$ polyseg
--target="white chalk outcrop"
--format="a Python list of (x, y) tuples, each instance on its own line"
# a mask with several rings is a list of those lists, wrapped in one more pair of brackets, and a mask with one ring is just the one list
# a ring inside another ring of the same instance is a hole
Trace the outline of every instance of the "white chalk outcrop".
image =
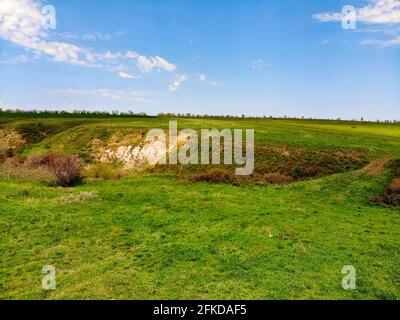
[[(157, 140), (143, 142), (136, 147), (130, 146), (120, 146), (114, 151), (110, 149), (106, 149), (103, 155), (100, 159), (100, 162), (109, 162), (118, 161), (123, 163), (125, 169), (139, 169), (147, 164), (155, 164), (161, 161), (165, 156), (166, 158), (166, 153), (170, 152), (174, 148), (177, 146), (173, 144), (166, 148), (164, 142)], [(181, 135), (178, 139), (178, 145), (180, 146), (186, 143), (190, 137), (189, 135)]]

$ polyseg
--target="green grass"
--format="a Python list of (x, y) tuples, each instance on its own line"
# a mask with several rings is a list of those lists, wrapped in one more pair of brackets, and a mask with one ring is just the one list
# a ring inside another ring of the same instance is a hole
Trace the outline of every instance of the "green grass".
[[(160, 174), (131, 176), (117, 181), (99, 181), (68, 189), (55, 188), (21, 179), (0, 178), (0, 298), (7, 299), (334, 299), (400, 299), (400, 208), (374, 205), (369, 199), (383, 191), (390, 181), (391, 174), (387, 169), (379, 175), (351, 172), (336, 174), (283, 186), (234, 186), (227, 184), (187, 183)], [(395, 158), (400, 156), (400, 125), (391, 125), (320, 121), (179, 119), (179, 128), (255, 128), (257, 140), (315, 149), (338, 148), (363, 150), (370, 161), (388, 155)], [(168, 120), (156, 119), (102, 119), (65, 129), (27, 147), (25, 154), (38, 150), (59, 149), (89, 154), (88, 142), (95, 137), (107, 139), (114, 130), (142, 129), (167, 126)], [(44, 292), (41, 287), (43, 265), (53, 265), (57, 271), (57, 290)], [(357, 271), (357, 290), (345, 291), (341, 286), (343, 265), (353, 265)], [(80, 197), (81, 192), (93, 192), (93, 197)], [(63, 201), (75, 197), (77, 201)]]
[[(379, 156), (383, 153), (400, 157), (400, 125), (388, 124), (328, 121), (290, 120), (281, 120), (259, 119), (255, 120), (241, 119), (216, 120), (210, 119), (178, 119), (178, 130), (189, 128), (195, 129), (206, 128), (250, 128), (255, 129), (256, 140), (267, 141), (273, 143), (282, 143), (313, 148), (360, 148), (368, 152), (373, 156)], [(35, 147), (46, 149), (57, 149), (64, 148), (68, 151), (86, 151), (89, 142), (95, 137), (102, 139), (107, 139), (111, 133), (120, 130), (163, 128), (168, 128), (168, 119), (149, 118), (147, 119), (118, 119), (110, 120), (106, 119), (89, 122), (83, 126), (79, 126), (63, 131), (49, 139), (45, 140)]]

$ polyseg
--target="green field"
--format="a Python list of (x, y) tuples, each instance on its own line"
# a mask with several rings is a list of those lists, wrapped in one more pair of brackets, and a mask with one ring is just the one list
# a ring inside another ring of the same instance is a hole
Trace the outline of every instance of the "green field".
[[(0, 175), (0, 298), (5, 299), (400, 299), (400, 207), (375, 203), (370, 200), (383, 193), (393, 179), (392, 160), (400, 159), (400, 124), (305, 120), (267, 119), (178, 119), (178, 128), (254, 128), (256, 140), (256, 170), (253, 178), (233, 183), (193, 182), (203, 169), (182, 167), (154, 168), (140, 172), (125, 172), (120, 179), (86, 178), (82, 184), (68, 188), (55, 187), (42, 179), (27, 174), (24, 168), (6, 166), (12, 157), (22, 161), (33, 154), (43, 152), (78, 154), (86, 165), (93, 165), (96, 152), (93, 140), (105, 145), (113, 140), (126, 139), (151, 128), (168, 128), (168, 118), (78, 118), (68, 117), (30, 118), (4, 116), (0, 120), (0, 131), (17, 133), (22, 142), (12, 147), (5, 142), (7, 156)], [(57, 273), (57, 289), (48, 291), (42, 289), (42, 269), (46, 265), (55, 266)], [(357, 290), (344, 290), (341, 284), (344, 265), (353, 265), (357, 271)], [(293, 179), (292, 183), (283, 184), (262, 183), (266, 172), (280, 172)], [(108, 170), (121, 170), (117, 164)], [(339, 162), (335, 156), (345, 154)]]

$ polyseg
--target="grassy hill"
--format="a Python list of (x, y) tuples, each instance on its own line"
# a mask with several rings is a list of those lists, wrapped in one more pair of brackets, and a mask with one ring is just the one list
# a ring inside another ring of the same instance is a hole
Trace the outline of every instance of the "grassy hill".
[[(41, 182), (31, 175), (18, 174), (26, 169), (22, 167), (10, 174), (6, 159), (0, 175), (0, 298), (15, 299), (247, 299), (400, 299), (400, 254), (398, 248), (400, 236), (400, 207), (371, 202), (374, 197), (384, 193), (396, 174), (391, 161), (400, 158), (400, 125), (338, 121), (258, 119), (204, 119), (180, 118), (178, 128), (254, 128), (256, 136), (256, 171), (250, 181), (220, 181), (225, 183), (194, 182), (201, 172), (210, 169), (179, 166), (154, 168), (140, 172), (125, 172), (120, 179), (92, 179), (71, 188), (57, 188)], [(168, 128), (168, 118), (69, 118), (64, 116), (48, 118), (3, 117), (0, 121), (0, 141), (8, 158), (22, 161), (31, 155), (42, 152), (78, 154), (86, 166), (96, 165), (96, 155), (107, 147), (119, 144), (134, 144), (149, 128)], [(46, 265), (55, 266), (57, 273), (57, 290), (45, 291), (41, 288), (42, 267)], [(357, 290), (342, 290), (343, 265), (353, 265), (357, 271)], [(269, 172), (284, 174), (292, 179), (294, 183), (275, 184), (263, 180)], [(212, 168), (230, 174), (230, 168)], [(116, 164), (112, 170), (121, 170)]]

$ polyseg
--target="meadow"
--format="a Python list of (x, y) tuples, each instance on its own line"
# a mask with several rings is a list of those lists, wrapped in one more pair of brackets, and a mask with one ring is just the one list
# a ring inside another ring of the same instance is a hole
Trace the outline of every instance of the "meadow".
[[(229, 167), (173, 166), (147, 168), (142, 171), (127, 172), (118, 163), (98, 164), (99, 155), (108, 147), (136, 143), (147, 130), (154, 128), (167, 128), (170, 118), (154, 117), (145, 118), (52, 116), (42, 117), (3, 115), (0, 119), (0, 150), (3, 154), (0, 177), (0, 298), (5, 299), (400, 299), (400, 208), (395, 202), (373, 201), (391, 190), (396, 197), (400, 191), (391, 187), (400, 176), (396, 160), (400, 159), (400, 124), (318, 120), (177, 118), (179, 128), (255, 129), (256, 149), (256, 168), (252, 177), (240, 180), (233, 177)], [(39, 153), (76, 154), (86, 168), (82, 182), (72, 187), (55, 186), (44, 172), (26, 167), (25, 160)], [(57, 286), (55, 290), (42, 290), (42, 268), (45, 264), (54, 266), (57, 273)], [(357, 271), (356, 290), (343, 290), (341, 267), (351, 264)]]

